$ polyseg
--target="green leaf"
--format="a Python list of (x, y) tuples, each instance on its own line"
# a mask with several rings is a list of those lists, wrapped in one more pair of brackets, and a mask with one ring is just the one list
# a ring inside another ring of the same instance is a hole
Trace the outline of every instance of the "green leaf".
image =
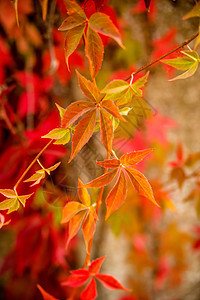
[(108, 15), (98, 12), (96, 12), (90, 17), (89, 22), (88, 21), (90, 27), (94, 30), (102, 34), (110, 37), (116, 41), (123, 49), (124, 47), (122, 43), (121, 38), (119, 31), (115, 25), (113, 23)]
[[(35, 181), (34, 184), (30, 185), (33, 186), (40, 183), (40, 182), (44, 177), (45, 179), (45, 171), (43, 170), (38, 170), (40, 171), (36, 171), (36, 173), (31, 176), (31, 177), (24, 181), (25, 182), (30, 182)], [(40, 172), (41, 171), (43, 172)]]
[(6, 210), (12, 207), (16, 199), (16, 195), (15, 194), (15, 198), (9, 199), (7, 199), (1, 202), (0, 205), (0, 210)]
[(47, 170), (50, 171), (50, 172), (55, 170), (61, 163), (62, 162), (60, 162), (56, 163), (56, 164), (52, 166), (47, 169), (44, 170), (47, 171)]
[(194, 17), (200, 17), (200, 2), (199, 2), (192, 8), (193, 9), (189, 11), (183, 18), (183, 20)]
[(17, 211), (19, 207), (19, 203), (17, 199), (16, 199), (13, 204), (9, 209), (7, 213), (8, 214), (14, 211)]
[(104, 89), (101, 90), (102, 93), (112, 94), (119, 93), (128, 89), (130, 86), (126, 81), (122, 80), (114, 80), (112, 81), (105, 86)]
[(17, 200), (18, 199), (21, 203), (25, 208), (25, 204), (26, 200), (30, 198), (33, 194), (34, 193), (26, 195), (18, 196)]
[(70, 140), (70, 131), (68, 131), (62, 138), (58, 139), (53, 143), (56, 144), (60, 144), (64, 145), (68, 143)]
[(55, 139), (55, 140), (63, 138), (69, 131), (68, 129), (64, 128), (56, 128), (50, 131), (50, 132), (43, 136), (42, 137), (42, 138), (46, 138)]
[(186, 70), (193, 66), (194, 62), (194, 60), (188, 57), (176, 57), (178, 58), (171, 59), (167, 59), (161, 60), (161, 62), (171, 66), (177, 69), (178, 70)]
[(173, 81), (179, 79), (185, 79), (191, 77), (196, 71), (198, 67), (198, 63), (196, 60), (192, 66), (192, 67), (185, 72), (178, 76), (169, 80), (169, 81)]
[(56, 106), (59, 111), (60, 117), (62, 122), (63, 115), (64, 117), (65, 109), (56, 103)]
[(189, 50), (191, 51), (181, 51), (181, 53), (182, 53), (195, 61), (198, 61), (199, 60), (199, 56), (197, 52), (192, 50), (193, 51)]

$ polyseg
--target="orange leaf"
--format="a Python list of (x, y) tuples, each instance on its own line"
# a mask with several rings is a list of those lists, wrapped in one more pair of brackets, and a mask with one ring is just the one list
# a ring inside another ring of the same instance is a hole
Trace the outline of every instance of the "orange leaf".
[(75, 215), (81, 211), (87, 210), (88, 208), (84, 205), (80, 203), (75, 201), (70, 201), (72, 202), (67, 203), (63, 209), (62, 210), (62, 218), (61, 222), (62, 224), (67, 222)]
[(120, 174), (118, 181), (116, 183), (109, 193), (105, 201), (106, 202), (107, 210), (105, 218), (106, 221), (110, 215), (122, 205), (125, 200), (127, 191), (126, 182), (125, 177), (123, 171), (121, 171)]
[(91, 206), (88, 214), (84, 221), (82, 228), (84, 238), (86, 247), (86, 251), (88, 252), (88, 246), (90, 241), (93, 237), (95, 231), (97, 215), (96, 216), (96, 212), (93, 206)]
[(91, 205), (91, 200), (89, 194), (87, 190), (84, 186), (81, 180), (79, 178), (78, 180), (78, 192), (79, 198), (82, 203), (88, 207)]
[(127, 153), (122, 156), (121, 155), (120, 161), (123, 165), (128, 166), (134, 165), (138, 163), (144, 159), (145, 157), (146, 156), (154, 150), (152, 149), (147, 149), (143, 150), (135, 151), (128, 153)]
[(98, 103), (100, 100), (100, 92), (97, 87), (94, 83), (88, 80), (83, 76), (76, 70), (77, 75), (78, 77), (79, 85), (81, 89), (85, 96), (95, 103)]
[(74, 28), (73, 28), (66, 33), (65, 42), (65, 57), (68, 69), (69, 71), (69, 66), (68, 61), (69, 57), (76, 49), (80, 41), (85, 29), (86, 25), (85, 24), (83, 25), (78, 26)]
[(67, 127), (74, 123), (77, 119), (87, 112), (93, 108), (94, 108), (94, 104), (87, 101), (78, 101), (71, 104), (66, 108), (63, 118), (62, 117), (61, 127)]
[(85, 43), (86, 41), (86, 46), (85, 48), (87, 57), (89, 62), (90, 71), (92, 79), (95, 77), (101, 67), (102, 62), (103, 58), (104, 49), (102, 41), (99, 35), (92, 29), (88, 26), (86, 38)]
[(113, 116), (114, 116), (114, 117), (126, 122), (126, 121), (123, 117), (119, 112), (119, 109), (118, 108), (114, 102), (110, 100), (106, 100), (102, 101), (102, 107)]
[(58, 30), (63, 31), (69, 30), (78, 26), (82, 24), (83, 24), (83, 23), (86, 19), (79, 15), (80, 14), (74, 13), (73, 13), (64, 20), (58, 29)]
[(69, 224), (69, 235), (67, 243), (67, 247), (70, 241), (77, 233), (78, 232), (85, 217), (85, 215), (86, 217), (88, 213), (88, 209), (87, 211), (80, 211), (78, 214), (74, 215), (72, 219), (70, 219)]
[(101, 109), (100, 110), (100, 131), (101, 139), (104, 145), (108, 152), (111, 152), (112, 150), (112, 141), (114, 136), (113, 129), (112, 121), (111, 120), (108, 113)]
[(48, 0), (40, 0), (40, 2), (42, 10), (42, 16), (44, 22), (46, 19), (48, 4)]
[(90, 188), (99, 188), (109, 184), (114, 178), (116, 176), (118, 169), (115, 169), (93, 180), (85, 185), (85, 187)]
[(96, 117), (96, 110), (91, 110), (93, 111), (88, 112), (83, 118), (76, 126), (75, 131), (73, 135), (72, 142), (72, 150), (71, 155), (69, 161), (70, 162), (81, 149), (88, 141), (91, 137), (95, 127)]
[(125, 168), (125, 169), (128, 174), (131, 181), (131, 182), (138, 193), (143, 196), (147, 198), (152, 201), (152, 202), (158, 206), (159, 206), (157, 202), (155, 200), (152, 189), (148, 181), (144, 175), (140, 172), (137, 170), (133, 168)]
[(97, 161), (96, 163), (101, 166), (105, 168), (118, 168), (120, 165), (120, 161), (117, 159), (108, 159), (110, 160), (101, 161)]
[(108, 15), (98, 12), (92, 15), (89, 20), (89, 26), (94, 30), (102, 34), (110, 37), (116, 41), (123, 49), (124, 47), (122, 43), (120, 34), (117, 28), (113, 23)]
[(77, 1), (71, 0), (64, 0), (64, 3), (67, 10), (67, 13), (70, 15), (74, 13), (78, 14), (80, 16), (85, 19), (86, 19), (86, 17), (85, 13), (82, 9), (76, 2)]

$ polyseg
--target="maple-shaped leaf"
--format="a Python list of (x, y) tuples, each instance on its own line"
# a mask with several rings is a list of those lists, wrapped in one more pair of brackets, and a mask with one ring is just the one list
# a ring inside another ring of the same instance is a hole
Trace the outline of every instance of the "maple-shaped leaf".
[[(89, 100), (87, 101), (78, 101), (71, 104), (67, 107), (62, 117), (61, 123), (61, 127), (64, 129), (70, 126), (81, 117), (85, 114), (85, 115), (78, 123), (75, 127), (72, 139), (72, 148), (71, 155), (69, 161), (70, 162), (88, 141), (91, 137), (94, 131), (100, 129), (100, 133), (101, 139), (104, 145), (108, 152), (111, 152), (112, 148), (113, 132), (113, 123), (111, 117), (113, 117), (119, 120), (126, 121), (121, 114), (116, 104), (112, 101), (108, 99), (106, 100), (101, 97), (101, 94), (95, 82), (90, 81), (83, 76), (77, 71), (77, 75), (80, 87), (83, 93)], [(100, 119), (100, 123), (96, 125), (96, 117), (99, 111)], [(44, 137), (49, 137), (51, 136), (55, 138), (54, 131)], [(58, 130), (60, 135), (64, 134), (64, 131), (60, 131), (56, 128), (56, 134)]]
[[(35, 181), (34, 182), (31, 186), (33, 186), (39, 184), (41, 180), (45, 178), (46, 172), (49, 176), (50, 174), (50, 172), (55, 170), (60, 164), (62, 162), (60, 162), (48, 168), (44, 168), (42, 165), (42, 169), (37, 170), (33, 175), (23, 182), (31, 182)], [(40, 165), (41, 167), (41, 163), (38, 161)]]
[(25, 203), (27, 199), (31, 197), (33, 194), (34, 193), (27, 195), (21, 195), (19, 196), (16, 191), (9, 189), (0, 189), (0, 194), (4, 195), (7, 199), (1, 202), (0, 203), (0, 210), (8, 210), (7, 213), (8, 214), (14, 211), (18, 210), (19, 206), (20, 208), (20, 202), (25, 208)]
[(11, 221), (12, 220), (9, 220), (5, 222), (5, 218), (3, 214), (0, 213), (0, 229), (4, 226), (8, 225)]
[(82, 229), (87, 253), (88, 251), (88, 246), (90, 241), (93, 237), (95, 230), (96, 223), (97, 217), (96, 212), (94, 208), (91, 204), (91, 200), (87, 190), (83, 185), (83, 184), (79, 178), (78, 185), (78, 192), (79, 198), (81, 202), (82, 203), (75, 201), (68, 202), (65, 206), (62, 211), (62, 217), (61, 224), (69, 222), (69, 236), (67, 244), (68, 246), (69, 241), (76, 235), (82, 224)]
[(183, 17), (183, 20), (194, 17), (200, 17), (200, 2), (197, 2), (195, 6)]
[(70, 141), (70, 130), (65, 128), (56, 128), (50, 131), (50, 132), (43, 136), (41, 137), (44, 138), (48, 138), (54, 140), (55, 140), (54, 144), (60, 144), (64, 145)]
[(120, 284), (116, 278), (110, 275), (104, 274), (99, 273), (102, 264), (105, 259), (105, 256), (92, 261), (90, 265), (89, 264), (88, 269), (80, 269), (73, 271), (71, 271), (71, 274), (66, 282), (63, 282), (63, 285), (67, 286), (76, 287), (82, 286), (84, 284), (88, 281), (89, 281), (87, 285), (80, 295), (81, 300), (89, 300), (96, 299), (97, 295), (97, 289), (95, 279), (99, 280), (106, 288), (114, 290), (116, 289), (120, 289), (127, 292), (131, 291), (127, 289), (121, 284)]
[(162, 62), (173, 67), (178, 70), (184, 70), (185, 72), (178, 76), (169, 80), (169, 81), (173, 81), (179, 79), (185, 79), (192, 76), (196, 71), (199, 63), (199, 56), (197, 52), (195, 51), (181, 51), (182, 55), (183, 54), (185, 55), (183, 57), (179, 57), (172, 59), (165, 59), (160, 61)]
[(38, 284), (37, 287), (40, 291), (43, 297), (43, 300), (58, 300), (58, 299), (48, 293)]
[(112, 170), (84, 185), (88, 188), (96, 187), (95, 188), (104, 186), (108, 185), (115, 177), (116, 182), (110, 191), (105, 201), (106, 202), (107, 210), (105, 219), (109, 219), (107, 218), (124, 203), (126, 196), (127, 191), (126, 182), (126, 177), (129, 177), (132, 184), (138, 193), (152, 201), (155, 205), (159, 206), (155, 200), (153, 194), (152, 189), (146, 177), (135, 168), (136, 164), (142, 161), (153, 149), (144, 149), (146, 150), (135, 151), (122, 155), (120, 159), (115, 158), (102, 161), (96, 163), (105, 168), (111, 168)]

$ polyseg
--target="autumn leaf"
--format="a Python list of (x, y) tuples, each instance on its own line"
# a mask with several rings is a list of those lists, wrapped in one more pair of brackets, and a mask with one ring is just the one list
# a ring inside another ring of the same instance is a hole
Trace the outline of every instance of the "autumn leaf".
[(9, 224), (11, 221), (12, 220), (9, 220), (5, 222), (5, 218), (3, 214), (0, 213), (0, 229), (5, 226)]
[(42, 295), (44, 300), (59, 300), (48, 293), (38, 284), (37, 287), (40, 291)]
[(101, 97), (100, 91), (99, 90), (95, 84), (89, 80), (88, 80), (83, 76), (76, 70), (77, 75), (79, 83), (79, 85), (84, 95), (89, 99), (95, 103), (98, 103), (100, 101)]
[(58, 30), (63, 31), (69, 30), (79, 26), (83, 24), (85, 22), (86, 18), (83, 17), (77, 13), (74, 13), (72, 14), (65, 19), (58, 29)]
[(40, 0), (40, 4), (42, 9), (42, 16), (44, 22), (46, 19), (47, 12), (48, 6), (48, 0)]
[(64, 3), (67, 10), (68, 15), (72, 15), (74, 13), (78, 14), (81, 17), (85, 19), (86, 19), (86, 17), (85, 13), (82, 9), (76, 2), (77, 1), (71, 0), (64, 0)]
[(113, 127), (112, 122), (108, 113), (101, 109), (100, 110), (100, 131), (101, 139), (104, 145), (108, 152), (111, 152), (112, 150), (112, 142), (114, 135), (113, 131)]
[(183, 17), (183, 20), (194, 17), (200, 17), (200, 2), (197, 2), (195, 6)]
[(34, 193), (27, 195), (21, 195), (19, 196), (16, 191), (9, 189), (0, 189), (0, 194), (1, 194), (8, 198), (0, 203), (0, 210), (8, 210), (7, 213), (8, 214), (14, 211), (18, 210), (19, 206), (20, 208), (20, 202), (25, 208), (25, 203), (27, 199), (31, 197), (33, 194)]
[(85, 43), (85, 49), (86, 55), (88, 59), (90, 70), (91, 76), (93, 80), (101, 67), (103, 58), (104, 50), (103, 44), (101, 39), (99, 35), (89, 26), (87, 30), (86, 38)]
[(43, 136), (41, 137), (44, 138), (48, 138), (54, 140), (55, 140), (54, 144), (60, 144), (64, 145), (70, 141), (70, 133), (69, 129), (63, 128), (56, 128), (50, 131), (50, 132)]

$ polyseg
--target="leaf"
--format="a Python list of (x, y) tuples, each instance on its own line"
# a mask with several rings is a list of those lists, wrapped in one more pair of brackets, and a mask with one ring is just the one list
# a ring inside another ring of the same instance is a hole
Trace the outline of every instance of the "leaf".
[(88, 59), (90, 70), (91, 76), (93, 80), (101, 67), (103, 58), (104, 50), (103, 44), (101, 39), (99, 35), (92, 29), (91, 30), (90, 25), (87, 30), (87, 33), (85, 43), (85, 47), (86, 55)]
[(62, 210), (62, 215), (61, 224), (69, 222), (69, 220), (77, 214), (82, 211), (86, 211), (88, 208), (84, 205), (80, 203), (75, 201), (70, 201), (72, 202), (67, 203), (63, 209)]
[(193, 66), (194, 62), (194, 60), (189, 58), (190, 57), (176, 57), (178, 58), (171, 59), (167, 59), (161, 60), (161, 62), (171, 66), (177, 69), (178, 70), (186, 70)]
[(4, 195), (5, 197), (12, 198), (16, 198), (16, 194), (14, 190), (8, 189), (0, 189), (0, 194)]
[(19, 202), (16, 198), (13, 202), (13, 204), (8, 210), (7, 214), (8, 214), (14, 211), (17, 211), (19, 207)]
[(8, 220), (6, 223), (5, 220), (4, 214), (3, 216), (0, 212), (0, 229), (4, 226), (8, 225), (11, 221), (12, 220)]
[(187, 51), (189, 50), (185, 51), (181, 51), (181, 53), (182, 53), (190, 58), (195, 61), (198, 61), (199, 60), (199, 56), (197, 52), (192, 50)]
[(7, 199), (1, 202), (0, 203), (0, 210), (6, 210), (11, 208), (14, 204), (16, 200), (16, 196), (13, 200), (13, 198), (11, 199)]
[(85, 242), (87, 254), (89, 250), (88, 249), (89, 243), (93, 237), (94, 235), (96, 224), (97, 217), (96, 212), (93, 206), (91, 206), (88, 214), (83, 223), (82, 229)]
[(137, 95), (141, 97), (143, 96), (143, 94), (142, 90), (139, 89), (145, 86), (144, 85), (148, 82), (147, 81), (149, 74), (149, 72), (147, 72), (144, 76), (135, 81), (131, 86), (132, 90), (134, 91), (135, 95)]
[(85, 185), (86, 188), (99, 188), (109, 184), (114, 178), (116, 175), (118, 170), (116, 169), (113, 170), (97, 178), (86, 184)]
[(109, 16), (100, 12), (95, 12), (90, 18), (88, 23), (91, 28), (96, 31), (104, 35), (108, 36), (113, 39), (123, 48), (124, 48), (123, 44), (122, 43), (120, 34), (116, 26), (114, 25)]
[(96, 299), (97, 295), (97, 291), (96, 282), (94, 278), (92, 278), (90, 282), (83, 291), (80, 296), (80, 299), (83, 300), (92, 300)]
[(200, 43), (200, 24), (199, 26), (199, 33), (197, 38), (195, 42), (194, 49), (196, 49)]
[(43, 136), (42, 137), (42, 138), (46, 138), (55, 139), (55, 140), (63, 138), (69, 130), (65, 128), (56, 128), (50, 131), (50, 132)]
[(99, 273), (101, 267), (105, 259), (105, 256), (98, 258), (92, 261), (88, 268), (88, 269), (91, 274), (95, 274)]
[(185, 72), (184, 73), (180, 75), (175, 77), (175, 78), (170, 79), (169, 81), (173, 81), (179, 79), (185, 79), (191, 77), (196, 71), (198, 67), (198, 62), (194, 62), (193, 66)]
[(48, 6), (48, 0), (40, 0), (40, 4), (42, 9), (42, 16), (44, 22), (46, 19), (47, 12)]
[(86, 18), (85, 18), (80, 15), (76, 13), (72, 13), (74, 14), (69, 14), (71, 15), (67, 17), (62, 23), (58, 29), (58, 30), (63, 31), (64, 31), (68, 30), (73, 29), (78, 26), (83, 24), (86, 20)]
[(113, 131), (113, 127), (112, 122), (110, 118), (108, 113), (101, 109), (100, 110), (100, 132), (101, 140), (103, 143), (107, 151), (110, 152), (112, 151), (112, 143), (114, 135)]
[(197, 2), (195, 6), (183, 17), (183, 20), (194, 17), (200, 17), (200, 2)]
[(61, 163), (62, 162), (59, 162), (55, 164), (47, 169), (44, 170), (48, 171), (46, 170), (50, 171), (50, 172), (55, 170)]
[(94, 83), (88, 80), (83, 76), (76, 70), (77, 75), (79, 83), (79, 85), (84, 95), (89, 99), (95, 103), (98, 103), (100, 101), (101, 97), (100, 92), (97, 87)]
[(146, 7), (149, 12), (149, 8), (150, 6), (151, 0), (144, 0), (145, 4)]
[(70, 56), (76, 49), (80, 41), (85, 29), (86, 25), (85, 24), (78, 26), (74, 28), (73, 28), (66, 33), (65, 40), (65, 57), (68, 69), (70, 72), (69, 65), (68, 61)]
[(87, 113), (76, 126), (75, 129), (75, 131), (72, 138), (72, 150), (71, 155), (69, 161), (70, 162), (82, 148), (88, 141), (91, 137), (93, 133), (95, 125), (96, 119), (96, 110), (94, 110), (92, 111)]
[(70, 15), (74, 13), (78, 14), (80, 16), (85, 19), (86, 19), (86, 17), (85, 13), (82, 9), (76, 2), (77, 1), (71, 0), (64, 0), (64, 3), (66, 7), (67, 11), (68, 14)]
[(130, 86), (126, 81), (122, 80), (114, 80), (112, 81), (105, 86), (101, 91), (102, 93), (106, 93), (111, 94), (119, 93), (128, 89)]
[(59, 144), (64, 145), (70, 141), (70, 131), (68, 130), (66, 134), (61, 138), (56, 140), (54, 143), (55, 144), (61, 145)]
[(21, 203), (25, 208), (25, 204), (26, 200), (30, 198), (33, 194), (34, 193), (31, 194), (18, 196), (17, 198)]
[(127, 292), (129, 292), (131, 291), (127, 289), (120, 283), (119, 282), (119, 281), (112, 276), (111, 275), (101, 274), (96, 274), (96, 276), (95, 277), (107, 288), (112, 290), (119, 289), (123, 290)]
[(77, 269), (79, 270), (71, 271), (72, 275), (70, 275), (67, 281), (62, 283), (63, 286), (78, 287), (82, 285), (87, 282), (87, 279), (88, 281), (90, 275), (88, 270), (82, 269)]
[(120, 165), (120, 161), (117, 159), (108, 159), (110, 160), (101, 161), (97, 161), (96, 163), (101, 166), (105, 168), (118, 168)]
[(33, 186), (39, 184), (42, 179), (45, 178), (45, 172), (43, 169), (43, 173), (35, 171), (37, 172), (31, 176), (31, 177), (24, 181), (25, 182), (29, 182), (36, 181), (30, 186)]
[(13, 0), (15, 12), (17, 26), (20, 27), (19, 22), (18, 8), (18, 0)]
[(123, 117), (119, 112), (119, 110), (117, 106), (110, 100), (103, 100), (102, 103), (102, 107), (114, 117), (125, 122), (127, 121), (123, 118)]
[(91, 200), (89, 194), (87, 190), (80, 179), (78, 179), (78, 195), (80, 200), (85, 206), (89, 207), (91, 204)]
[(44, 300), (59, 300), (48, 293), (38, 284), (37, 283), (37, 287), (40, 291), (42, 295)]
[(143, 150), (135, 151), (128, 153), (127, 153), (121, 156), (120, 161), (123, 165), (127, 166), (131, 166), (136, 164), (143, 160), (147, 155), (153, 151), (153, 149), (147, 149)]
[(121, 206), (125, 200), (127, 192), (126, 182), (125, 177), (123, 171), (121, 171), (120, 174), (118, 181), (116, 183), (109, 193), (105, 201), (106, 203), (107, 210), (106, 213), (105, 220), (107, 220), (111, 214)]
[(55, 104), (56, 106), (59, 111), (60, 117), (62, 122), (63, 115), (64, 117), (65, 109), (56, 103)]
[(76, 235), (80, 228), (84, 219), (88, 213), (88, 210), (83, 210), (85, 211), (81, 211), (77, 214), (72, 217), (69, 222), (69, 235), (67, 243), (67, 247), (69, 243), (72, 238)]
[(142, 173), (137, 170), (133, 168), (125, 168), (125, 169), (128, 174), (131, 181), (131, 182), (138, 193), (143, 196), (152, 201), (152, 202), (158, 206), (159, 206), (157, 202), (156, 202), (154, 198), (152, 189), (148, 181), (144, 175)]
[(93, 103), (91, 103), (88, 101), (76, 101), (68, 106), (65, 111), (61, 124), (61, 127), (68, 127), (72, 124), (79, 118), (84, 114), (89, 111), (95, 107)]

